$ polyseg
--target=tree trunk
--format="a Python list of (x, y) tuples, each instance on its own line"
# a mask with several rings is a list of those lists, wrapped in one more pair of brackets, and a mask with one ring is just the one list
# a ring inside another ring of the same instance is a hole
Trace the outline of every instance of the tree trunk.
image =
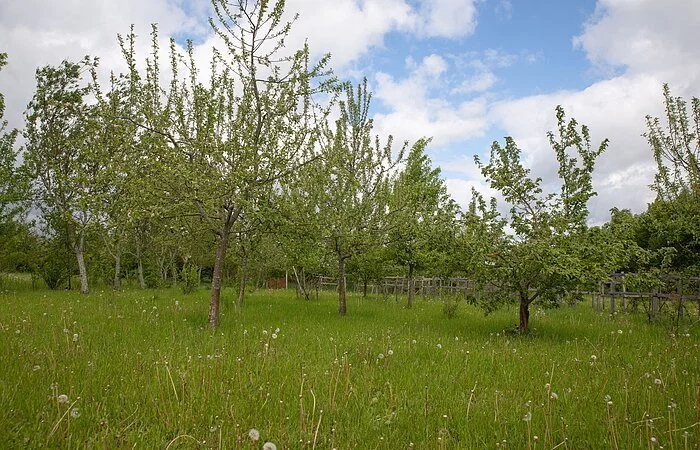
[(68, 238), (71, 246), (75, 254), (79, 270), (81, 289), (81, 293), (87, 295), (89, 291), (87, 272), (84, 257), (84, 237), (81, 233), (80, 237), (76, 236), (75, 226), (71, 222), (68, 226)]
[(139, 285), (141, 289), (146, 289), (146, 285), (144, 275), (142, 260), (140, 256), (138, 258), (138, 266), (137, 268)]
[(220, 233), (212, 279), (212, 284), (210, 296), (210, 307), (208, 321), (210, 327), (215, 328), (219, 326), (220, 304), (220, 296), (222, 281), (222, 275), (225, 257), (228, 249), (229, 235), (233, 223), (229, 219), (224, 224)]
[(247, 270), (248, 256), (245, 252), (242, 257), (241, 272), (241, 276), (239, 292), (238, 298), (237, 302), (238, 306), (243, 306), (244, 300), (245, 291), (247, 279)]
[(413, 274), (414, 268), (412, 264), (409, 264), (408, 269), (408, 295), (407, 308), (412, 308), (413, 304), (414, 295), (413, 276)]
[(522, 295), (520, 299), (519, 320), (519, 330), (522, 332), (528, 331), (529, 323), (529, 305), (530, 303), (527, 297), (523, 298)]
[(366, 276), (364, 277), (363, 278), (363, 298), (365, 298), (367, 297), (368, 285), (368, 277)]
[(341, 256), (339, 257), (338, 278), (339, 306), (339, 313), (341, 316), (345, 316), (347, 311), (346, 302), (346, 297), (345, 274), (345, 259)]
[(114, 250), (115, 270), (113, 285), (113, 289), (118, 292), (121, 288), (121, 246), (117, 243)]

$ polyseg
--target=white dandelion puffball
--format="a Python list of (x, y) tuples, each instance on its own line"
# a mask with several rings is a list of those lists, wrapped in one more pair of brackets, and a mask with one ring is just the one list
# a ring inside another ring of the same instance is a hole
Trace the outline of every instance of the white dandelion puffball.
[(532, 416), (531, 412), (528, 411), (524, 416), (523, 419), (526, 422), (530, 422), (532, 418)]
[(79, 418), (80, 416), (80, 412), (78, 408), (73, 408), (70, 413), (71, 417), (75, 419)]
[(276, 339), (277, 339), (278, 335), (275, 333), (274, 332), (271, 336), (273, 340)]
[(382, 359), (384, 358), (384, 354), (383, 353), (379, 353), (378, 355), (378, 359)]
[(590, 359), (591, 359), (592, 362), (595, 362), (597, 360), (597, 356), (595, 355), (591, 355)]
[(556, 392), (551, 392), (550, 397), (553, 400), (558, 400), (558, 394), (557, 396)]
[(58, 402), (61, 403), (67, 403), (68, 401), (68, 397), (66, 394), (62, 394), (58, 396)]
[(267, 441), (263, 446), (263, 450), (277, 450), (277, 448), (275, 444), (271, 442)]
[(392, 349), (389, 349), (387, 353), (388, 353), (389, 356), (392, 356), (394, 353)]
[(72, 338), (73, 342), (78, 342), (79, 338), (79, 335), (76, 333), (74, 333)]
[(254, 441), (255, 441), (259, 440), (260, 436), (260, 434), (258, 430), (254, 428), (252, 428), (248, 433), (249, 438)]
[(40, 366), (39, 365), (35, 365), (33, 368), (33, 372), (34, 370), (35, 372), (39, 370), (40, 370)]
[[(276, 328), (275, 331), (275, 333), (279, 333), (280, 332), (280, 328)], [(272, 445), (274, 445), (273, 443)]]
[(438, 349), (442, 349), (442, 345), (439, 343), (438, 342), (437, 347)]
[(657, 377), (654, 381), (655, 384), (657, 385), (661, 385), (662, 383), (663, 382), (659, 379)]

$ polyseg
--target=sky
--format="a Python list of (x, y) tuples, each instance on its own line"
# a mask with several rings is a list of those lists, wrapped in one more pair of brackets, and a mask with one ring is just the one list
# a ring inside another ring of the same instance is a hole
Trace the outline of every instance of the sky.
[[(594, 146), (607, 137), (611, 143), (597, 163), (593, 186), (599, 195), (589, 202), (591, 224), (607, 222), (612, 207), (643, 211), (654, 196), (649, 188), (657, 169), (644, 136), (646, 115), (663, 115), (662, 84), (668, 82), (674, 96), (700, 96), (700, 48), (693, 39), (700, 27), (700, 0), (287, 0), (286, 15), (299, 14), (287, 43), (292, 49), (307, 41), (315, 58), (330, 52), (332, 69), (339, 78), (356, 82), (366, 77), (374, 95), (372, 108), (376, 134), (394, 136), (396, 142), (432, 136), (428, 152), (434, 164), (440, 166), (450, 194), (465, 207), (473, 186), (487, 196), (493, 195), (473, 161), (474, 154), (487, 158), (491, 143), (512, 135), (533, 175), (542, 177), (548, 189), (558, 189), (556, 161), (545, 134), (555, 126), (555, 107), (562, 104), (567, 114), (590, 127)], [(0, 74), (0, 92), (5, 93), (9, 125), (22, 128), (24, 111), (33, 93), (35, 68), (89, 55), (101, 57), (101, 76), (126, 70), (116, 39), (133, 24), (142, 46), (136, 50), (145, 59), (150, 24), (158, 23), (162, 41), (173, 35), (179, 43), (192, 38), (203, 67), (217, 42), (206, 20), (211, 14), (209, 0), (1, 0), (0, 5), (0, 52), (8, 52), (9, 64)]]

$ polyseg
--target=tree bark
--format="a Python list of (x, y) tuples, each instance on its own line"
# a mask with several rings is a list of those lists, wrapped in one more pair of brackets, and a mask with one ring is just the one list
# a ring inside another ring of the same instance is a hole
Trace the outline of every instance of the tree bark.
[(339, 255), (338, 278), (339, 306), (339, 313), (341, 316), (345, 316), (347, 311), (346, 302), (346, 297), (345, 274), (345, 258)]
[(247, 273), (248, 257), (247, 253), (244, 253), (242, 258), (241, 271), (241, 276), (239, 292), (238, 298), (237, 302), (238, 306), (243, 306), (247, 279)]
[(84, 258), (84, 235), (76, 236), (75, 224), (70, 223), (67, 228), (68, 232), (68, 238), (71, 246), (75, 254), (78, 266), (81, 286), (81, 293), (86, 295), (89, 293), (89, 289), (86, 265)]
[(519, 322), (519, 330), (522, 332), (528, 331), (529, 323), (529, 305), (530, 303), (528, 298), (523, 298), (522, 295), (520, 299)]
[(413, 304), (414, 295), (413, 280), (413, 274), (414, 268), (412, 264), (408, 264), (408, 295), (407, 308), (412, 308)]
[(233, 224), (231, 220), (231, 215), (229, 214), (228, 218), (223, 225), (220, 233), (212, 279), (212, 284), (210, 296), (210, 307), (208, 321), (210, 327), (215, 328), (219, 326), (220, 306), (220, 298), (224, 261), (228, 247), (230, 231)]
[(118, 292), (121, 288), (121, 248), (118, 242), (115, 246), (114, 252), (115, 268), (115, 272), (113, 284), (113, 289)]

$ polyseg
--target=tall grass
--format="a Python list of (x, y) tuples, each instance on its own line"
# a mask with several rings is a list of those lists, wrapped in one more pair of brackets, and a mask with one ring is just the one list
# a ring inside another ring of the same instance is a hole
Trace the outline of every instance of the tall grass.
[[(234, 306), (236, 291), (225, 290), (221, 326), (214, 333), (206, 328), (207, 293), (201, 290), (185, 297), (179, 290), (96, 292), (84, 297), (74, 292), (5, 289), (0, 295), (0, 447), (123, 448), (260, 448), (267, 439), (281, 448), (511, 448), (515, 449), (588, 448), (698, 448), (700, 437), (700, 333), (695, 318), (687, 318), (674, 335), (666, 324), (648, 324), (644, 316), (619, 314), (614, 321), (596, 315), (585, 305), (533, 312), (533, 334), (522, 336), (510, 334), (517, 312), (510, 308), (486, 317), (478, 310), (462, 304), (455, 318), (447, 320), (441, 303), (419, 299), (410, 311), (391, 300), (349, 296), (349, 316), (339, 318), (334, 294), (322, 294), (319, 301), (303, 301), (290, 292), (255, 291), (242, 309)], [(252, 441), (249, 430), (259, 430), (260, 440)]]

